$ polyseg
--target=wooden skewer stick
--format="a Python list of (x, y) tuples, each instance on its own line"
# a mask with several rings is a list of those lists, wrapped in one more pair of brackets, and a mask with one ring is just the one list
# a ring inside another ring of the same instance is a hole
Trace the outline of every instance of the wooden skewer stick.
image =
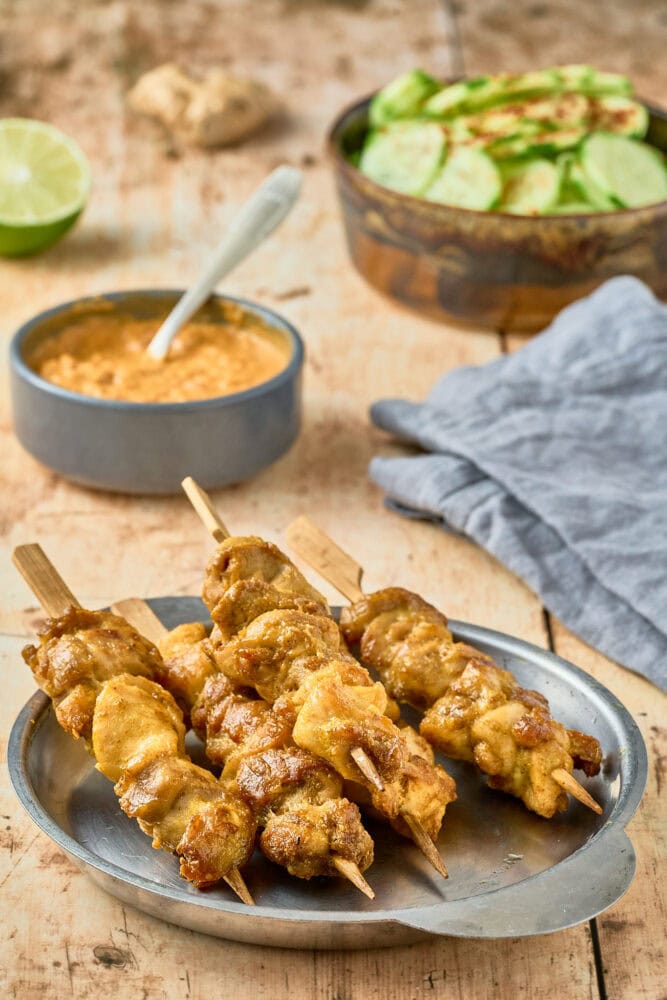
[(385, 787), (380, 775), (371, 759), (361, 747), (356, 747), (349, 753), (367, 780), (372, 784), (381, 792), (385, 791)]
[[(70, 607), (82, 607), (44, 552), (38, 544), (28, 544), (15, 547), (12, 558), (15, 565), (49, 616), (56, 617), (65, 614)], [(239, 872), (233, 871), (224, 879), (244, 903), (253, 904), (253, 900)], [(153, 614), (149, 607), (144, 605), (150, 614)]]
[(180, 483), (190, 502), (206, 528), (217, 542), (222, 542), (229, 537), (230, 533), (214, 507), (209, 496), (192, 477), (187, 477)]
[(442, 858), (433, 841), (424, 828), (420, 821), (410, 814), (406, 812), (400, 814), (409, 827), (416, 845), (429, 862), (445, 879), (448, 878), (448, 873)]
[[(297, 553), (349, 600), (354, 603), (364, 596), (360, 586), (364, 569), (346, 553), (321, 529), (306, 516), (302, 514), (287, 528), (286, 537)], [(551, 776), (567, 792), (598, 814), (602, 814), (602, 809), (581, 784), (568, 772), (563, 769), (555, 769)]]
[(251, 906), (256, 904), (239, 870), (233, 868), (228, 875), (224, 876), (224, 881), (245, 904)]
[[(168, 631), (149, 605), (144, 600), (137, 598), (129, 598), (111, 604), (111, 610), (125, 618), (142, 635), (150, 641), (156, 644)], [(375, 894), (355, 863), (342, 858), (334, 857), (333, 862), (341, 875), (347, 879), (371, 899), (375, 898)], [(243, 901), (254, 906), (254, 902), (240, 874), (237, 870), (225, 879)]]
[(602, 808), (580, 783), (567, 771), (561, 768), (557, 768), (551, 772), (551, 776), (557, 784), (576, 799), (599, 815), (603, 812)]
[(302, 515), (290, 524), (286, 532), (286, 537), (290, 545), (318, 572), (351, 602), (356, 602), (364, 596), (361, 586), (363, 568), (350, 556), (335, 544), (332, 539), (306, 516)]
[(110, 606), (113, 613), (125, 618), (143, 637), (156, 645), (168, 630), (146, 601), (139, 598), (129, 598), (115, 602)]
[(47, 615), (54, 617), (62, 616), (70, 607), (81, 606), (42, 549), (38, 544), (26, 544), (15, 547), (12, 557), (13, 563), (37, 598)]
[(348, 880), (371, 900), (375, 898), (375, 892), (366, 880), (357, 865), (353, 862), (338, 856), (333, 857), (333, 863), (340, 874)]

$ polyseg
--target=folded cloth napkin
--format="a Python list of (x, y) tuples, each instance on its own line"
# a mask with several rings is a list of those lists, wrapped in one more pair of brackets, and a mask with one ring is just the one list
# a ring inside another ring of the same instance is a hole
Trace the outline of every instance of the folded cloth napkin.
[(463, 367), (442, 377), (423, 404), (383, 399), (370, 409), (374, 423), (428, 452), (411, 457), (372, 459), (370, 477), (387, 492), (390, 504), (408, 515), (428, 517), (475, 540), (525, 580), (562, 621), (589, 644), (667, 689), (667, 310), (639, 280), (624, 276), (610, 280), (588, 297), (566, 308), (541, 335), (517, 352), (479, 367)]

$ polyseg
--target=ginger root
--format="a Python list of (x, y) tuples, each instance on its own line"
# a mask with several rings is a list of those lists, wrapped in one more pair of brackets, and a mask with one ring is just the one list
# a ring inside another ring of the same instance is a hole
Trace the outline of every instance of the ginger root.
[(128, 95), (129, 106), (135, 111), (158, 120), (170, 131), (187, 142), (206, 147), (220, 146), (240, 142), (263, 125), (277, 111), (277, 103), (268, 88), (258, 81), (234, 76), (220, 70), (212, 70), (200, 81), (189, 77), (175, 64), (167, 63), (148, 72), (139, 79)]

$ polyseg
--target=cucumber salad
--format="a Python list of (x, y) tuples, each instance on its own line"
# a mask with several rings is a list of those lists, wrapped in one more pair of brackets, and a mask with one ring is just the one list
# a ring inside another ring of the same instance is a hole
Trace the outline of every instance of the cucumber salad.
[(502, 74), (465, 80), (446, 86), (419, 69), (400, 75), (373, 98), (369, 111), (369, 129), (360, 152), (353, 158), (360, 171), (379, 184), (402, 193), (463, 208), (531, 215), (603, 212), (655, 203), (667, 199), (667, 166), (663, 153), (644, 141), (649, 122), (647, 109), (635, 99), (628, 78), (577, 64), (521, 74)]

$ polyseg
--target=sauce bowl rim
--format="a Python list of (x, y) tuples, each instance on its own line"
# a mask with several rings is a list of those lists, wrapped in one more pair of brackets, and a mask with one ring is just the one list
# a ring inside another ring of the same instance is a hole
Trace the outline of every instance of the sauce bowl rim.
[(196, 400), (176, 402), (144, 402), (108, 399), (89, 395), (64, 388), (44, 378), (29, 366), (22, 352), (23, 343), (29, 334), (44, 321), (78, 305), (103, 300), (115, 303), (132, 296), (143, 296), (156, 299), (184, 295), (184, 289), (154, 288), (134, 288), (79, 297), (44, 310), (22, 324), (12, 336), (9, 347), (10, 367), (35, 388), (50, 395), (73, 403), (111, 410), (144, 413), (181, 413), (194, 410), (215, 409), (249, 401), (293, 380), (302, 368), (305, 356), (304, 341), (294, 325), (272, 309), (245, 298), (215, 292), (208, 299), (231, 302), (254, 314), (269, 326), (288, 335), (291, 345), (291, 352), (286, 366), (270, 379), (238, 392)]

